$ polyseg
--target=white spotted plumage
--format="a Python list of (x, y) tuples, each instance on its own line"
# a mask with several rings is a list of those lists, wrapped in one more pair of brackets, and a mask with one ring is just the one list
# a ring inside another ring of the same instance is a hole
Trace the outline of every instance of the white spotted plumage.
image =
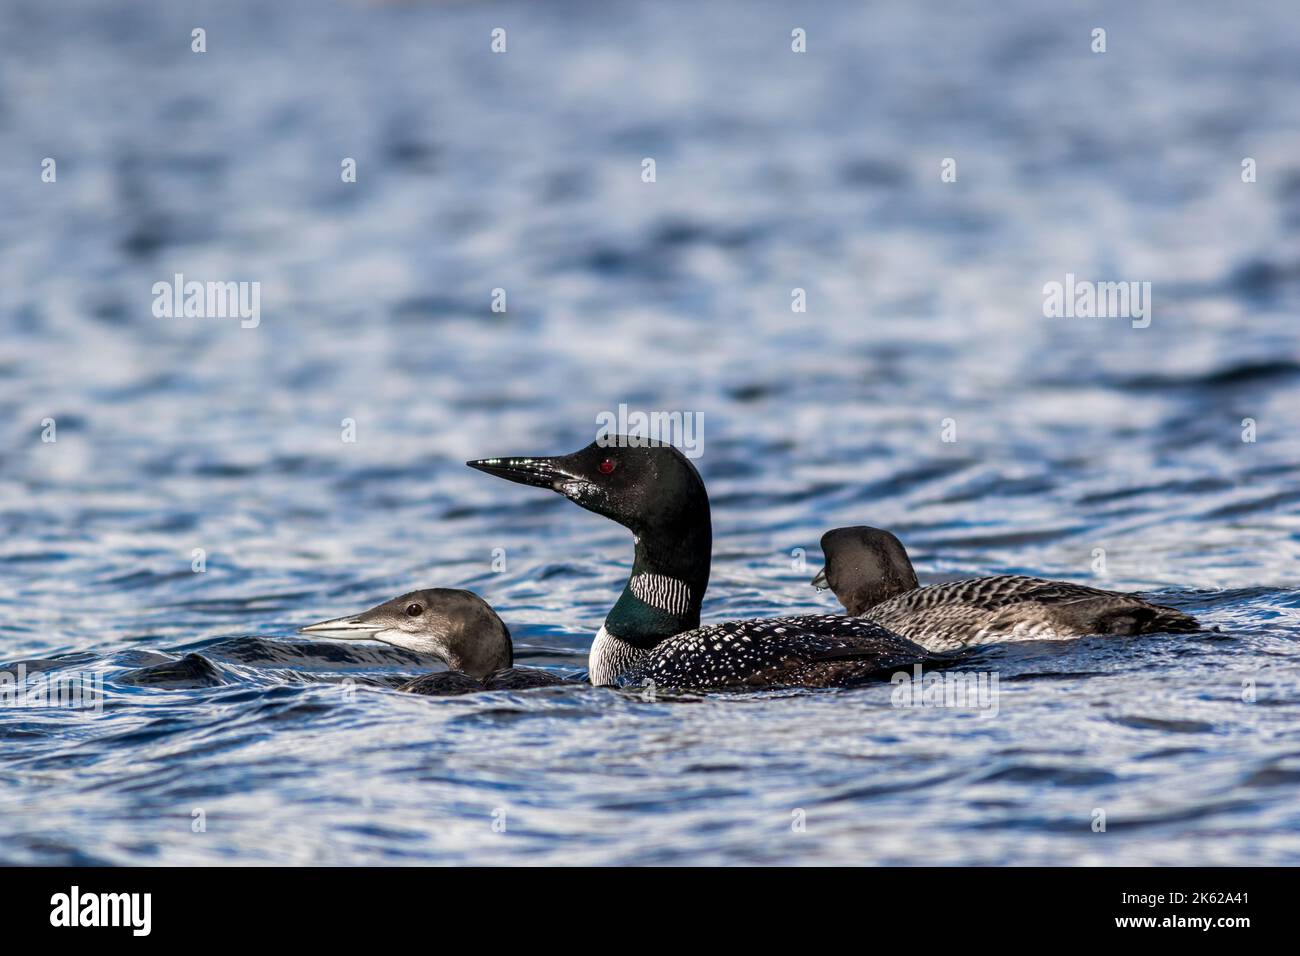
[(923, 648), (866, 619), (835, 615), (810, 615), (790, 618), (730, 621), (701, 627), (669, 638), (642, 655), (635, 667), (621, 674), (621, 683), (638, 683), (648, 680), (658, 685), (684, 688), (768, 687), (773, 686), (847, 686), (929, 658)]

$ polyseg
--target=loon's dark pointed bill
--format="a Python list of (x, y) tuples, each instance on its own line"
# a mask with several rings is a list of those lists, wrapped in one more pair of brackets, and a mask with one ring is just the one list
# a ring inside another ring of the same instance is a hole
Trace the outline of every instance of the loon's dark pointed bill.
[(811, 581), (813, 587), (820, 591), (829, 588), (829, 583), (824, 566)]
[(364, 640), (373, 639), (373, 635), (385, 629), (385, 624), (362, 621), (355, 614), (347, 617), (320, 622), (299, 628), (298, 633), (341, 640)]
[(494, 458), (470, 461), (466, 463), (471, 468), (518, 483), (551, 489), (555, 489), (560, 483), (574, 477), (559, 467), (557, 458), (537, 457), (517, 457), (515, 458)]

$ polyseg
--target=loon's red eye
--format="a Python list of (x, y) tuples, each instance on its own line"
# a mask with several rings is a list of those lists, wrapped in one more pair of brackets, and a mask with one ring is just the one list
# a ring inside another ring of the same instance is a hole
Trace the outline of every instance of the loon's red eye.
[(613, 459), (605, 458), (600, 463), (598, 467), (601, 473), (607, 475), (611, 473), (615, 470), (616, 464)]

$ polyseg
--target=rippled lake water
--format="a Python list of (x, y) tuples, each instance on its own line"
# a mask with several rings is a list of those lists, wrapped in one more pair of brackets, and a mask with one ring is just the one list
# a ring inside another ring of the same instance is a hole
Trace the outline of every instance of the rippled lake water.
[[(1300, 296), (1300, 22), (1293, 3), (1035, 4), (514, 3), (10, 3), (0, 6), (0, 429), (0, 659), (8, 672), (102, 674), (103, 708), (0, 707), (0, 863), (516, 863), (1251, 864), (1300, 862), (1300, 516), (1297, 317)], [(294, 630), (421, 586), (468, 586), (493, 603), (513, 630), (521, 663), (576, 672), (631, 563), (628, 533), (557, 498), (467, 470), (465, 458), (575, 450), (618, 404), (701, 414), (716, 545), (705, 620), (830, 609), (834, 601), (809, 587), (824, 529), (869, 522), (902, 535), (924, 581), (1013, 570), (1152, 592), (1219, 628), (1202, 634), (988, 648), (972, 664), (1000, 679), (997, 715), (891, 706), (891, 687), (666, 699), (581, 686), (440, 700), (401, 695), (386, 685), (435, 665), (383, 646), (306, 642)], [(175, 276), (261, 283), (261, 321), (154, 317), (152, 285)], [(1044, 318), (1042, 288), (1065, 277), (1152, 282), (1152, 320)], [(178, 660), (171, 684), (141, 683), (137, 669)], [(506, 28), (507, 53), (489, 52), (494, 27)], [(1107, 29), (1107, 52), (1090, 51), (1092, 28)], [(807, 53), (790, 52), (793, 28), (807, 30)], [(196, 26), (207, 30), (207, 53), (189, 49)]]

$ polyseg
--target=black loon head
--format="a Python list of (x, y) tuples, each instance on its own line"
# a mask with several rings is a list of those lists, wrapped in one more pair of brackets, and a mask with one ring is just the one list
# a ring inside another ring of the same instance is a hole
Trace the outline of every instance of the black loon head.
[(519, 483), (551, 489), (584, 508), (607, 517), (629, 529), (635, 535), (636, 551), (632, 573), (624, 592), (605, 621), (608, 632), (638, 647), (647, 648), (667, 637), (698, 626), (700, 605), (708, 583), (711, 555), (711, 523), (708, 496), (703, 482), (691, 461), (675, 447), (635, 437), (611, 436), (565, 456), (494, 458), (467, 462), (470, 467)]
[(466, 462), (471, 467), (515, 482), (552, 489), (584, 508), (613, 519), (637, 535), (676, 534), (709, 518), (707, 491), (694, 466), (676, 447), (647, 440), (619, 436), (596, 442), (572, 454), (557, 457), (497, 458)]
[(885, 600), (918, 587), (918, 581), (905, 549), (899, 539), (890, 532), (867, 526), (855, 526), (835, 529), (827, 532), (821, 537), (821, 545), (826, 561), (825, 566), (812, 581), (813, 586), (820, 588), (830, 587), (836, 597), (851, 615), (858, 615)]
[(482, 680), (494, 671), (509, 667), (513, 664), (512, 642), (506, 626), (488, 603), (473, 593), (465, 590), (436, 588), (413, 591), (351, 616), (321, 622), (298, 629), (300, 633), (345, 640), (376, 640), (409, 650), (438, 657), (452, 669)]

